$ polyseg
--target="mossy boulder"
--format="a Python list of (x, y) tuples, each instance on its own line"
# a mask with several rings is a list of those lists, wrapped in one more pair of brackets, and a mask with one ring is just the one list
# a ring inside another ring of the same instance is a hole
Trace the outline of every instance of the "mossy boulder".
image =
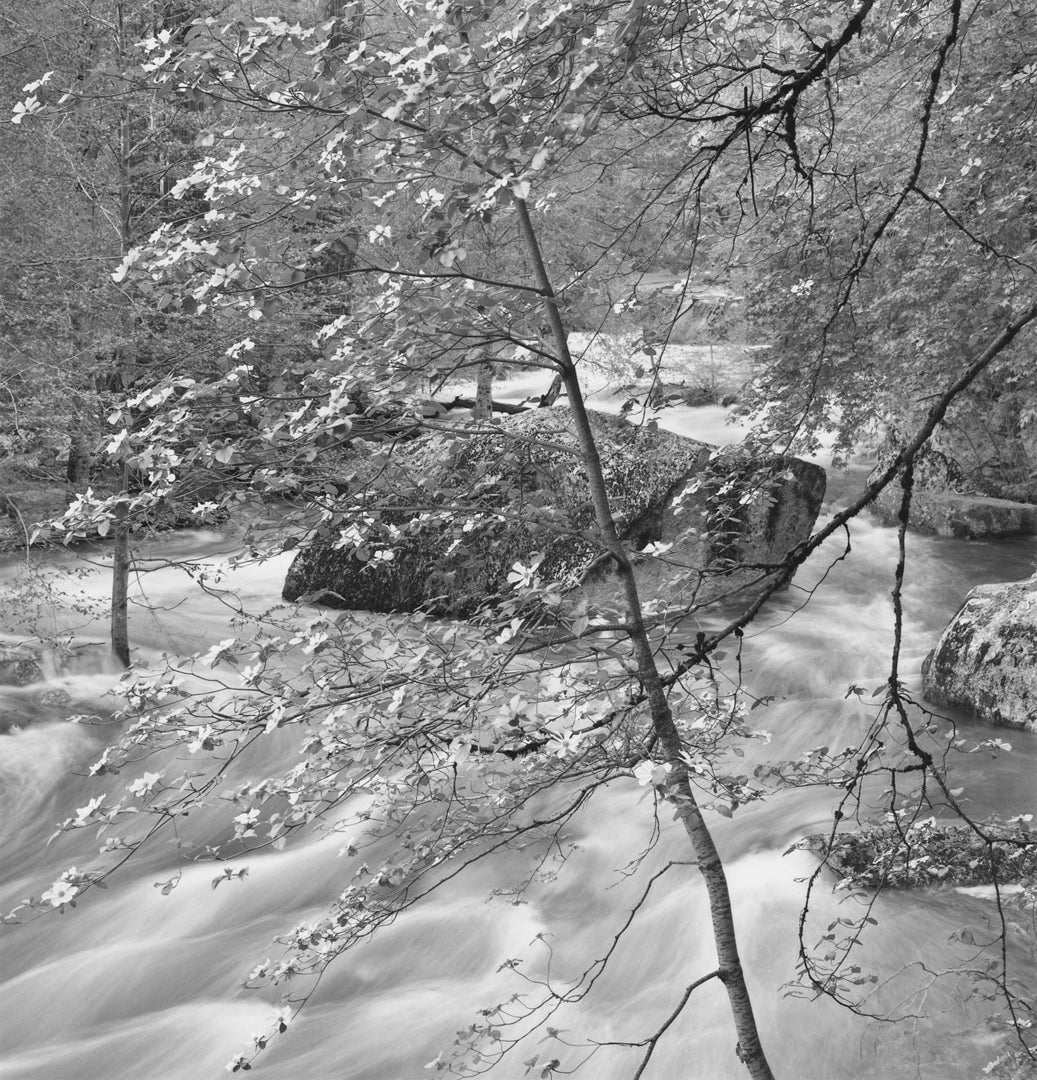
[[(931, 536), (954, 537), (960, 540), (978, 540), (986, 537), (1037, 536), (1037, 505), (998, 497), (972, 486), (973, 479), (957, 461), (940, 450), (923, 447), (916, 456), (911, 501), (911, 528)], [(893, 481), (876, 499), (873, 508), (885, 525), (897, 525), (903, 491), (899, 483)], [(898, 447), (897, 436), (891, 434), (880, 453), (877, 465), (868, 479), (868, 484), (886, 470)]]
[(0, 648), (0, 685), (6, 686), (23, 687), (42, 681), (44, 677), (39, 655), (30, 649), (22, 648)]
[(989, 842), (963, 823), (943, 823), (927, 820), (906, 829), (898, 829), (887, 825), (864, 827), (857, 831), (838, 835), (830, 842), (827, 834), (810, 836), (802, 845), (817, 855), (838, 875), (842, 886), (868, 889), (929, 887), (939, 885), (965, 886), (1014, 883), (1031, 880), (1037, 872), (1037, 834), (1009, 825), (988, 825), (982, 829)]
[[(573, 587), (606, 570), (607, 560), (598, 539), (590, 493), (569, 408), (538, 409), (381, 452), (375, 464), (366, 463), (356, 502), (343, 501), (331, 522), (298, 554), (287, 575), (283, 595), (288, 601), (311, 600), (342, 608), (387, 611), (427, 610), (438, 615), (464, 616), (509, 589), (508, 576), (514, 565), (540, 555), (539, 576)], [(764, 479), (721, 457), (713, 462), (714, 447), (648, 425), (636, 426), (616, 416), (590, 413), (609, 496), (621, 536), (631, 550), (639, 550), (655, 540), (691, 545), (699, 566), (723, 578), (739, 563), (774, 564), (808, 535), (824, 495), (824, 473), (818, 467), (791, 459), (774, 459)]]
[(993, 724), (1037, 732), (1037, 575), (1022, 582), (979, 586), (971, 590), (922, 666), (924, 695), (935, 705), (964, 709)]
[[(966, 539), (977, 539), (1037, 534), (1037, 505), (1002, 497), (987, 487), (975, 487), (980, 475), (967, 472), (957, 459), (938, 449), (924, 447), (916, 454), (910, 510), (910, 527), (920, 533)], [(895, 480), (876, 499), (873, 508), (885, 525), (897, 525), (903, 490)], [(897, 435), (891, 432), (880, 453), (878, 464), (868, 479), (869, 483), (887, 469), (899, 447)]]

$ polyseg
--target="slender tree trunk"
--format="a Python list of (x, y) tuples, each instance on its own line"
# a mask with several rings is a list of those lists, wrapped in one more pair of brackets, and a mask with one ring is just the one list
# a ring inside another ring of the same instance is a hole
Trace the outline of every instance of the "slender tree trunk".
[[(116, 509), (113, 524), (113, 553), (110, 619), (110, 634), (112, 651), (124, 667), (130, 667), (128, 631), (128, 591), (131, 557), (129, 540), (130, 526), (127, 504), (129, 496), (129, 468), (124, 464), (120, 470), (119, 493), (121, 497)], [(131, 117), (128, 105), (124, 102), (120, 110), (118, 162), (120, 217), (120, 244), (124, 255), (133, 247), (133, 220), (130, 173), (131, 163)], [(117, 48), (120, 61), (125, 57), (125, 31), (123, 3), (117, 4)], [(116, 355), (120, 357), (119, 366), (125, 385), (128, 381), (123, 372), (125, 361), (120, 350)]]
[(494, 366), (492, 362), (487, 360), (479, 364), (477, 371), (477, 377), (475, 403), (473, 414), (474, 419), (480, 421), (487, 421), (491, 419), (493, 410), (492, 393), (492, 384), (494, 372)]
[[(125, 502), (120, 502), (115, 514), (113, 525), (113, 554), (110, 617), (110, 634), (112, 651), (123, 667), (128, 668), (130, 664), (128, 632), (128, 590), (131, 565), (131, 555), (129, 541), (129, 522)], [(128, 469), (123, 466), (122, 473), (121, 490), (125, 499), (128, 488)]]
[(69, 451), (66, 468), (66, 480), (69, 490), (69, 497), (74, 493), (82, 490), (89, 478), (90, 473), (92, 441), (85, 429), (86, 419), (81, 416), (73, 418), (77, 426), (71, 433)]
[[(83, 491), (89, 484), (98, 432), (98, 398), (95, 374), (84, 374), (80, 386), (73, 386), (70, 395), (71, 407), (69, 421), (69, 449), (65, 472), (67, 505), (74, 495)], [(86, 350), (86, 335), (83, 331), (82, 318), (78, 313), (71, 313), (69, 321), (69, 345), (71, 356), (77, 359), (81, 358)], [(73, 363), (69, 369), (79, 366)]]
[(731, 901), (723, 864), (695, 796), (683, 757), (684, 749), (646, 631), (634, 572), (618, 534), (607, 493), (601, 462), (582, 396), (582, 389), (567, 343), (567, 337), (533, 225), (524, 200), (515, 199), (520, 229), (534, 268), (535, 281), (542, 294), (559, 361), (561, 381), (567, 393), (588, 478), (595, 515), (603, 544), (615, 563), (627, 604), (628, 633), (637, 663), (638, 676), (646, 692), (653, 727), (671, 770), (667, 793), (691, 843), (707, 890), (720, 976), (726, 988), (738, 1041), (737, 1053), (753, 1080), (775, 1080), (762, 1046), (738, 950)]

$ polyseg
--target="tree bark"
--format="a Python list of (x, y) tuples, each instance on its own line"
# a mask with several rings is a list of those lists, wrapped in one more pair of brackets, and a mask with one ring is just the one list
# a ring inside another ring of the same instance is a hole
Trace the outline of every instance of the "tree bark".
[[(127, 503), (129, 496), (129, 468), (124, 464), (120, 470), (119, 493), (121, 497), (117, 505), (113, 522), (113, 555), (110, 618), (110, 635), (112, 651), (124, 668), (130, 667), (128, 631), (128, 589), (131, 560), (129, 542), (130, 525)], [(131, 166), (131, 117), (128, 104), (123, 102), (119, 116), (119, 141), (118, 160), (121, 248), (124, 255), (133, 247), (133, 216), (130, 172)], [(126, 54), (125, 31), (123, 6), (121, 2), (116, 7), (118, 36), (117, 45), (119, 60), (123, 60)], [(125, 358), (117, 352), (118, 369), (125, 385), (129, 382), (125, 372)]]
[(602, 544), (615, 563), (627, 605), (628, 635), (634, 654), (638, 675), (646, 694), (653, 728), (671, 771), (667, 792), (692, 846), (707, 890), (720, 977), (726, 988), (737, 1037), (737, 1053), (753, 1080), (775, 1080), (761, 1042), (740, 958), (729, 891), (723, 863), (694, 795), (684, 758), (684, 748), (653, 653), (644, 620), (634, 571), (621, 542), (610, 506), (601, 462), (582, 396), (582, 388), (569, 350), (560, 312), (525, 201), (515, 197), (520, 229), (533, 266), (536, 284), (542, 295), (558, 358), (560, 379), (568, 395)]
[[(129, 522), (125, 502), (120, 502), (116, 511), (113, 526), (113, 552), (110, 618), (110, 637), (112, 650), (117, 659), (124, 668), (129, 668), (130, 662), (128, 631), (128, 591), (131, 562), (129, 539)], [(128, 470), (123, 467), (121, 489), (125, 500), (128, 486)]]
[(492, 391), (492, 384), (494, 372), (493, 362), (487, 360), (479, 364), (477, 371), (477, 376), (475, 405), (473, 411), (473, 418), (478, 421), (487, 421), (491, 419), (493, 410)]
[(86, 430), (86, 419), (80, 416), (72, 420), (77, 425), (71, 433), (69, 450), (66, 468), (66, 480), (69, 491), (68, 497), (82, 490), (89, 481), (92, 458), (92, 440)]

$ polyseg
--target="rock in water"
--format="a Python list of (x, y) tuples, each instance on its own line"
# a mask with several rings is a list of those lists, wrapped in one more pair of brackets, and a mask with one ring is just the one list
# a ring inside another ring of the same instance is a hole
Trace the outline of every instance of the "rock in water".
[(929, 818), (904, 828), (904, 823), (864, 826), (850, 833), (812, 835), (799, 845), (817, 854), (841, 879), (840, 886), (867, 889), (986, 885), (997, 881), (1000, 885), (1032, 879), (1037, 869), (1037, 850), (1032, 843), (1032, 834), (1024, 828), (1001, 825), (983, 825), (983, 833), (992, 841), (989, 845), (968, 825)]
[[(956, 460), (939, 450), (923, 447), (916, 456), (910, 510), (910, 526), (921, 533), (966, 539), (1037, 534), (1037, 505), (999, 497), (973, 487), (973, 482)], [(885, 525), (897, 525), (903, 490), (895, 479), (876, 499), (873, 508)], [(898, 446), (893, 434), (881, 450), (878, 464), (868, 478), (869, 483), (875, 480), (889, 465)]]
[[(557, 407), (512, 415), (495, 424), (416, 441), (382, 454), (358, 488), (355, 505), (343, 504), (337, 519), (298, 553), (287, 575), (283, 595), (287, 601), (310, 600), (341, 608), (383, 611), (412, 611), (422, 608), (437, 615), (466, 616), (494, 596), (508, 592), (511, 568), (542, 553), (539, 576), (572, 587), (606, 568), (570, 409)], [(824, 494), (824, 471), (798, 459), (773, 459), (766, 473), (723, 455), (711, 462), (714, 447), (650, 426), (635, 426), (616, 416), (590, 413), (609, 496), (622, 538), (635, 551), (656, 540), (680, 543), (685, 562), (694, 555), (693, 588), (698, 601), (758, 582), (791, 548), (808, 536)], [(735, 583), (734, 573), (748, 563), (757, 565)]]
[(0, 649), (0, 685), (23, 687), (43, 680), (43, 672), (36, 654), (26, 649), (9, 649)]
[(1037, 575), (1021, 582), (974, 587), (922, 666), (924, 694), (933, 704), (964, 709), (993, 724), (1037, 732)]

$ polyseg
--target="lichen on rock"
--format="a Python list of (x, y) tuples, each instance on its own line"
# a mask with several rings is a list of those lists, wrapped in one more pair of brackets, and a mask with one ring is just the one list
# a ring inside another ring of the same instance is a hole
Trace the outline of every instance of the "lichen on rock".
[(1037, 575), (1021, 582), (978, 586), (971, 591), (923, 664), (923, 690), (929, 701), (937, 705), (964, 709), (993, 724), (1037, 732)]

